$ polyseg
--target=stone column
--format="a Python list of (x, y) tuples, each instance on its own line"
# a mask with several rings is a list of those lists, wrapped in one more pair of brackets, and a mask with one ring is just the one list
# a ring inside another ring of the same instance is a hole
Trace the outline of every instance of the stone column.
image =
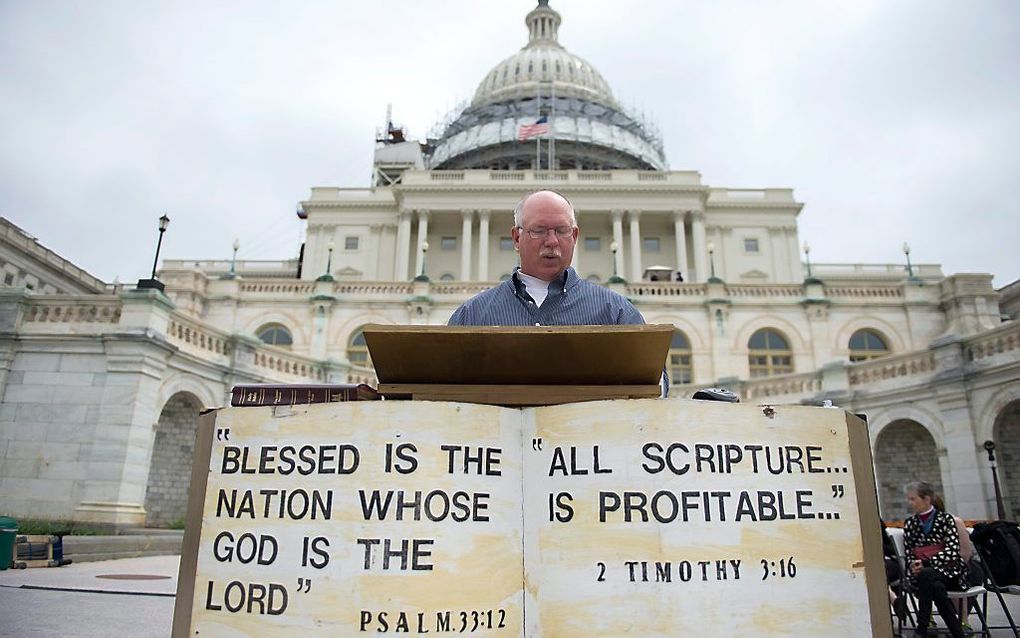
[(617, 250), (615, 258), (615, 269), (618, 275), (622, 277), (624, 272), (623, 263), (624, 256), (623, 235), (623, 230), (622, 221), (624, 210), (612, 210), (611, 215), (613, 231), (613, 242), (617, 245)]
[(409, 279), (408, 274), (408, 265), (410, 246), (411, 222), (411, 215), (410, 211), (403, 210), (398, 213), (399, 218), (398, 223), (396, 247), (396, 262), (394, 280), (399, 281), (405, 281)]
[(643, 273), (642, 266), (642, 262), (640, 220), (641, 210), (629, 210), (629, 223), (631, 254), (631, 266), (630, 281), (641, 281)]
[(470, 209), (464, 209), (461, 211), (462, 217), (462, 232), (461, 241), (462, 245), (461, 252), (461, 281), (471, 281), (471, 263), (472, 241), (472, 229), (474, 210)]
[(692, 280), (701, 283), (707, 281), (709, 274), (704, 219), (704, 214), (699, 211), (691, 211), (693, 245), (695, 269), (695, 274)]
[(479, 220), (479, 240), (478, 263), (478, 279), (481, 281), (489, 281), (489, 226), (490, 212), (487, 208), (478, 210)]
[(418, 209), (416, 212), (418, 220), (418, 229), (416, 249), (415, 276), (419, 275), (422, 271), (425, 256), (424, 245), (427, 240), (428, 231), (429, 209)]
[(691, 281), (690, 272), (687, 261), (686, 237), (685, 228), (685, 219), (688, 212), (681, 210), (675, 210), (673, 216), (675, 239), (676, 269), (681, 273), (685, 281)]

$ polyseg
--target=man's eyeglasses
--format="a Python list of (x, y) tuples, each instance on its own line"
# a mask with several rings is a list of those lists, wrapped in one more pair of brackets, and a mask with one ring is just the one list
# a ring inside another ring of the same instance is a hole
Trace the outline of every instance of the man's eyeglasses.
[(563, 226), (551, 228), (547, 228), (539, 227), (527, 229), (519, 226), (519, 228), (524, 231), (533, 239), (544, 239), (552, 230), (559, 239), (563, 239), (571, 236), (573, 232), (573, 226)]

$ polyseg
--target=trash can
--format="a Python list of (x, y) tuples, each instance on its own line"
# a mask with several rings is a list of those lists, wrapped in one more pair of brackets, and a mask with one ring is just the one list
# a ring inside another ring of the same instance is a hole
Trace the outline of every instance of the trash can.
[(18, 524), (15, 519), (8, 517), (0, 517), (0, 570), (5, 570), (12, 566), (14, 553), (15, 541), (18, 531)]

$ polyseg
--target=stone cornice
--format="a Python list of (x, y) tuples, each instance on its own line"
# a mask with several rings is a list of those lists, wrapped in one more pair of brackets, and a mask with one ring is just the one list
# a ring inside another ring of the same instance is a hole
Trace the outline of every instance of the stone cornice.
[(788, 210), (793, 209), (798, 211), (802, 210), (804, 204), (795, 202), (770, 202), (764, 201), (742, 202), (713, 202), (709, 201), (705, 203), (706, 209), (784, 209)]

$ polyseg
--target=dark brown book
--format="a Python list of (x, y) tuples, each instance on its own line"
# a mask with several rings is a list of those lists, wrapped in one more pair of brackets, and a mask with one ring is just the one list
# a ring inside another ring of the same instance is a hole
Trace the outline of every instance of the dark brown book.
[(234, 385), (231, 396), (231, 406), (238, 407), (308, 404), (356, 401), (379, 400), (382, 396), (373, 388), (364, 384), (282, 385), (270, 384)]

